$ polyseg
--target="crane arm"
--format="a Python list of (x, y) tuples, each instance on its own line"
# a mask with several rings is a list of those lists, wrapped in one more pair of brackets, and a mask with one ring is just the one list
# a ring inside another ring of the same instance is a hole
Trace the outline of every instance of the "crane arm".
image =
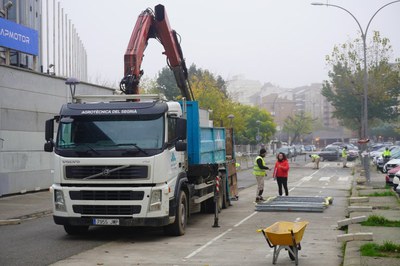
[(147, 9), (140, 14), (133, 31), (124, 58), (124, 63), (125, 73), (120, 85), (121, 89), (127, 94), (138, 94), (138, 87), (143, 71), (140, 69), (143, 58), (145, 48), (146, 49), (149, 38), (155, 38), (159, 40), (163, 46), (165, 50), (163, 54), (167, 55), (168, 65), (173, 72), (178, 86), (181, 90), (182, 96), (189, 100), (193, 100), (194, 98), (188, 83), (188, 73), (181, 47), (178, 40), (176, 31), (171, 29), (168, 18), (163, 5), (156, 5), (154, 14), (151, 9)]

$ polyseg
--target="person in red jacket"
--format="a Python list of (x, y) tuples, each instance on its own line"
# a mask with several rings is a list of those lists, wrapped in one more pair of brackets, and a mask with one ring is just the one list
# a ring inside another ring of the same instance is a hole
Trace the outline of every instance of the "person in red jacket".
[(286, 155), (284, 153), (280, 152), (277, 156), (277, 160), (275, 164), (273, 176), (276, 180), (278, 185), (279, 193), (280, 196), (282, 196), (282, 185), (285, 191), (285, 195), (287, 196), (289, 195), (287, 183), (288, 179), (288, 173), (290, 168), (289, 165)]

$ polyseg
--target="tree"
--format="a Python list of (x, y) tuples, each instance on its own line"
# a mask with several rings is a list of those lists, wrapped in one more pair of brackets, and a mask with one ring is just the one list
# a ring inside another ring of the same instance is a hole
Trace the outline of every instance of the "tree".
[(297, 113), (293, 116), (294, 117), (290, 116), (284, 120), (283, 131), (289, 134), (289, 136), (293, 136), (290, 144), (297, 143), (303, 135), (308, 134), (312, 131), (314, 119), (310, 116), (312, 115), (307, 114), (303, 111), (299, 112), (301, 113)]
[(154, 91), (165, 95), (165, 97), (169, 100), (174, 100), (180, 98), (181, 94), (181, 92), (177, 85), (177, 83), (174, 75), (172, 71), (169, 67), (164, 67), (158, 74), (158, 76), (156, 80), (157, 84), (157, 85), (154, 89)]
[[(261, 138), (260, 141), (261, 143), (265, 143), (269, 141), (275, 133), (276, 129), (276, 125), (273, 120), (270, 114), (266, 110), (251, 106), (236, 104), (234, 106), (233, 113), (235, 116), (235, 132), (236, 142), (242, 144), (257, 144), (256, 136), (259, 132)], [(237, 122), (242, 123), (237, 128)], [(237, 118), (240, 121), (236, 121)]]
[[(229, 127), (231, 122), (234, 124), (235, 136), (236, 143), (247, 144), (257, 144), (256, 138), (257, 131), (260, 130), (261, 142), (267, 142), (275, 133), (275, 125), (271, 116), (267, 111), (254, 107), (243, 105), (232, 101), (227, 92), (226, 82), (219, 76), (215, 75), (209, 71), (198, 68), (193, 63), (188, 70), (190, 86), (193, 92), (194, 98), (199, 103), (199, 107), (206, 110), (211, 110), (210, 119), (214, 121), (214, 126), (220, 126)], [(181, 95), (172, 72), (169, 68), (165, 67), (159, 73), (156, 83), (152, 82), (147, 82), (146, 87), (146, 91), (152, 93), (163, 93), (169, 99), (179, 99)], [(227, 117), (232, 114), (234, 118), (232, 121)], [(260, 120), (260, 123), (255, 122)]]
[[(157, 84), (155, 88), (154, 86), (151, 91), (154, 93), (160, 93), (165, 95), (168, 100), (175, 100), (181, 98), (181, 91), (177, 85), (175, 77), (171, 69), (166, 66), (159, 72), (156, 81)], [(198, 69), (194, 63), (188, 68), (189, 84), (193, 77), (197, 77), (197, 81), (211, 77), (215, 81), (215, 85), (227, 98), (227, 92), (226, 83), (221, 76), (215, 77), (212, 73), (207, 70)]]
[[(339, 46), (335, 46), (331, 55), (326, 57), (326, 62), (333, 68), (329, 72), (330, 81), (325, 81), (322, 89), (322, 93), (335, 109), (333, 112), (333, 117), (338, 118), (345, 127), (358, 131), (361, 137), (361, 128), (362, 106), (364, 86), (363, 81), (364, 75), (362, 49), (362, 40), (360, 38), (348, 42)], [(367, 52), (368, 90), (368, 123), (372, 126), (380, 121), (392, 121), (398, 117), (398, 111), (400, 87), (399, 70), (389, 63), (392, 48), (388, 39), (380, 36), (379, 32), (374, 32), (372, 43), (369, 47)]]

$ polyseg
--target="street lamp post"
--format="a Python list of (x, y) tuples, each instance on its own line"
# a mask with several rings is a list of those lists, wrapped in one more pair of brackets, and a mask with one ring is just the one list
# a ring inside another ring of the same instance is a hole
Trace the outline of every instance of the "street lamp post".
[[(363, 105), (362, 103), (363, 109), (361, 123), (361, 138), (365, 140), (367, 139), (368, 129), (368, 80), (367, 57), (367, 51), (366, 38), (369, 27), (373, 19), (380, 10), (387, 6), (395, 3), (400, 1), (400, 0), (396, 0), (388, 3), (379, 8), (373, 15), (370, 19), (364, 31), (356, 17), (348, 10), (340, 6), (332, 4), (327, 4), (318, 2), (314, 3), (311, 3), (311, 5), (322, 6), (328, 6), (335, 7), (341, 9), (349, 14), (356, 22), (360, 30), (363, 43), (363, 53), (364, 61), (363, 65), (364, 67), (364, 71), (363, 88), (364, 86), (363, 95)], [(364, 162), (366, 176), (368, 183), (370, 180), (368, 163)], [(369, 160), (368, 155), (365, 155), (365, 161)], [(366, 143), (364, 146), (364, 152), (366, 152)]]
[(228, 119), (230, 120), (230, 127), (233, 128), (233, 120), (235, 116), (233, 114), (229, 114), (231, 115), (228, 115)]
[(257, 134), (256, 138), (257, 144), (261, 139), (260, 133), (259, 126), (261, 122), (262, 121), (258, 120), (256, 121), (257, 125)]

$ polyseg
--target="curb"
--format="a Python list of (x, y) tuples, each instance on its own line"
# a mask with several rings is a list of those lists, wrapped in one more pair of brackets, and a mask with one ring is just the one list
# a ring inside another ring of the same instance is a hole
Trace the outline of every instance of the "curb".
[(7, 225), (14, 225), (19, 224), (21, 223), (21, 219), (9, 219), (5, 220), (0, 220), (0, 226)]
[(31, 214), (25, 215), (18, 217), (9, 219), (1, 220), (0, 221), (0, 226), (7, 225), (14, 225), (19, 224), (25, 221), (39, 218), (47, 216), (51, 214), (52, 214), (52, 210), (47, 210), (43, 211), (37, 212)]

